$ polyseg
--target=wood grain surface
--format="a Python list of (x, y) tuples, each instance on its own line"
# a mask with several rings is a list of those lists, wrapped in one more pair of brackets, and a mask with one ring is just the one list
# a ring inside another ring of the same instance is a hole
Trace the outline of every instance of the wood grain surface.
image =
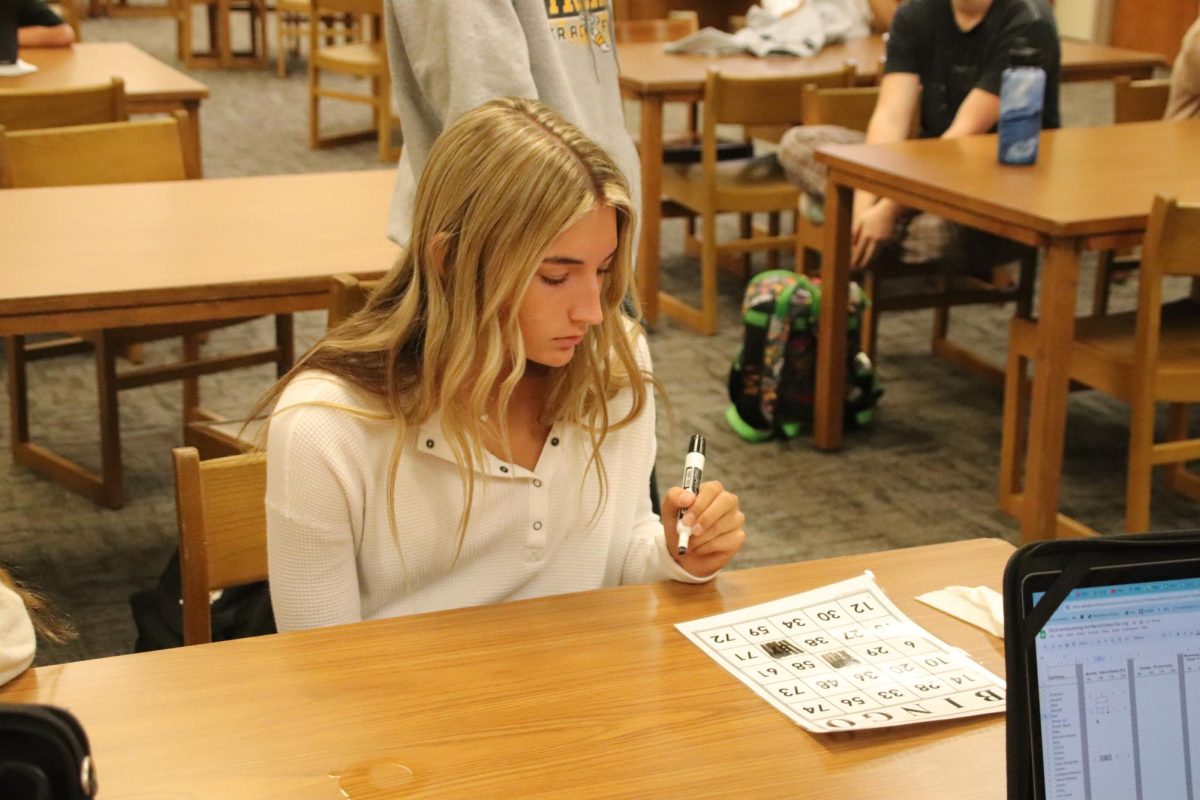
[(644, 797), (975, 798), (1001, 798), (1004, 793), (1004, 716), (818, 736), (803, 731), (723, 670), (673, 628), (673, 624), (786, 596), (873, 570), (882, 589), (916, 622), (1003, 675), (1003, 642), (913, 600), (915, 594), (952, 584), (998, 586), (1012, 547), (998, 540), (971, 541), (732, 572), (702, 586), (662, 582), (41, 668), (27, 672), (0, 690), (0, 700), (51, 702), (72, 709), (89, 733), (105, 796), (117, 798), (190, 798), (323, 800), (408, 797)]

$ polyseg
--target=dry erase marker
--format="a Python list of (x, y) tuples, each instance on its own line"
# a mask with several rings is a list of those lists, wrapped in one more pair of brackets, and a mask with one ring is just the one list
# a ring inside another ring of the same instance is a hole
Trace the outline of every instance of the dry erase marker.
[[(698, 494), (700, 484), (702, 479), (705, 462), (705, 440), (702, 435), (696, 434), (691, 437), (687, 454), (685, 460), (684, 472), (681, 484), (684, 489), (691, 491), (694, 495)], [(679, 509), (677, 518), (678, 554), (682, 555), (686, 553), (691, 532), (691, 526), (684, 525), (683, 518), (687, 509)]]

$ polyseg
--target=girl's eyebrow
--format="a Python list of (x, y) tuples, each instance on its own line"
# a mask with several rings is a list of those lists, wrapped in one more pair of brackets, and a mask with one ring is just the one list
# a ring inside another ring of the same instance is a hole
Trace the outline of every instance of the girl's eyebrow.
[[(564, 255), (551, 255), (544, 258), (541, 263), (545, 264), (564, 265), (580, 265), (584, 263), (583, 260)], [(616, 250), (616, 248), (600, 261), (602, 263), (610, 260), (615, 256)]]

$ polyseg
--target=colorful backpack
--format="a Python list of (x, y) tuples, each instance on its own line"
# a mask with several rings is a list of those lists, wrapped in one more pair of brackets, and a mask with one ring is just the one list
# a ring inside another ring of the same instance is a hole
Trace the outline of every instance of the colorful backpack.
[[(734, 360), (729, 375), (729, 394), (732, 402), (725, 417), (740, 437), (751, 442), (761, 442), (778, 435), (789, 439), (811, 429), (815, 380), (816, 338), (820, 305), (820, 285), (806, 276), (785, 270), (772, 270), (755, 275), (746, 288), (742, 308), (745, 327), (743, 345)], [(851, 281), (847, 333), (847, 360), (845, 418), (848, 427), (867, 425), (871, 421), (874, 408), (883, 392), (877, 385), (873, 366), (861, 347), (862, 314), (867, 302), (861, 287)]]

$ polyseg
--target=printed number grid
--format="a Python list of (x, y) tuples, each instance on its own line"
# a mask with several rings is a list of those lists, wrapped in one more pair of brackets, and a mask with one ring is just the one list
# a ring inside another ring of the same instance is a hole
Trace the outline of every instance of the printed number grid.
[(880, 591), (859, 590), (780, 613), (714, 627), (698, 627), (691, 633), (717, 660), (805, 729), (821, 731), (885, 726), (1004, 710), (1004, 684), (965, 656), (944, 646), (893, 608)]

